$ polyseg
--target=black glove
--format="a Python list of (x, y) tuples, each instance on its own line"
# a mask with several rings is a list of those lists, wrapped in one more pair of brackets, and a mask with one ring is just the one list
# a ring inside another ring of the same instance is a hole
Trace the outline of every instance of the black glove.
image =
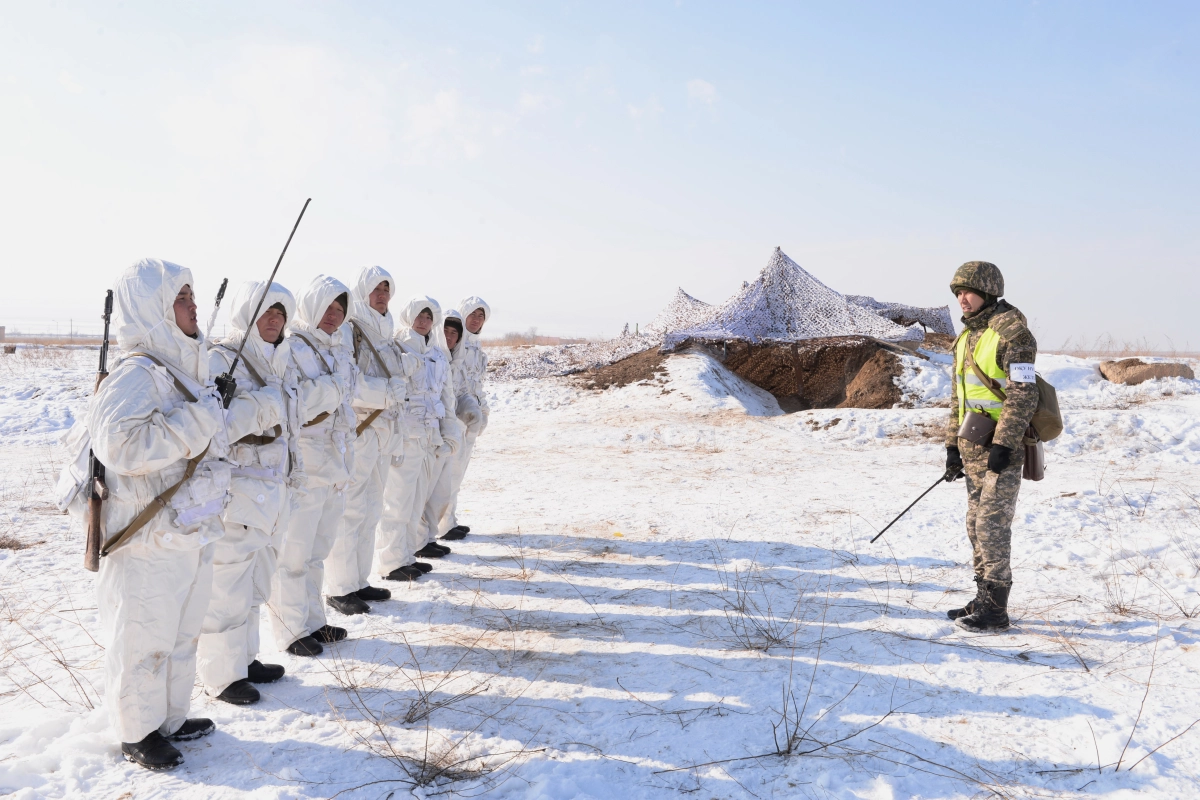
[(947, 447), (946, 469), (944, 479), (947, 482), (952, 482), (963, 476), (963, 461), (958, 447)]
[(990, 449), (988, 460), (988, 467), (989, 471), (999, 474), (1005, 470), (1010, 464), (1011, 458), (1013, 453), (1012, 449), (995, 444), (993, 444)]

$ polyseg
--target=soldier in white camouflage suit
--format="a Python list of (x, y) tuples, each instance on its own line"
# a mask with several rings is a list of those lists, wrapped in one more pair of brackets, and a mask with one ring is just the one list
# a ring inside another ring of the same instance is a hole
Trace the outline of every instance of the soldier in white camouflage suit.
[(484, 324), (491, 316), (490, 306), (481, 298), (473, 296), (462, 301), (456, 311), (448, 312), (446, 319), (446, 335), (451, 354), (451, 372), (456, 395), (456, 415), (465, 427), (462, 447), (447, 459), (439, 473), (423, 519), (427, 537), (430, 542), (439, 535), (446, 540), (463, 539), (471, 529), (459, 523), (457, 517), (458, 494), (473, 452), (475, 441), (487, 426), (490, 412), (484, 389), (488, 359), (480, 344), (480, 336)]

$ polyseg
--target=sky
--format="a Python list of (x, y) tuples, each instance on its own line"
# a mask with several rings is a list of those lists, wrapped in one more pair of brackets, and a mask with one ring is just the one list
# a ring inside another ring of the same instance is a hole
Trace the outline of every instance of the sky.
[(448, 306), (478, 294), (494, 308), (489, 330), (600, 337), (650, 320), (679, 287), (707, 302), (722, 302), (766, 265), (775, 245), (836, 291), (917, 305), (952, 303), (948, 280), (961, 262), (987, 259), (1002, 268), (1010, 301), (1025, 312), (1043, 348), (1111, 340), (1199, 350), (1200, 228), (1200, 4), (1156, 2), (493, 3), (307, 2), (0, 2), (0, 324), (27, 330), (96, 330), (104, 290), (139, 257), (160, 257), (192, 268), (204, 317), (222, 276), (233, 284), (267, 276), (306, 197), (313, 200), (276, 279), (297, 293), (319, 272), (351, 281), (361, 266), (381, 264), (395, 275), (399, 299), (428, 294)]

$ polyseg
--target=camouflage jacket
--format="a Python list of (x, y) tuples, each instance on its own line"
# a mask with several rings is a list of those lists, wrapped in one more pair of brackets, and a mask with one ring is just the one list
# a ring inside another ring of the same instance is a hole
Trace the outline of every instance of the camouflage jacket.
[[(1037, 348), (1036, 340), (1028, 328), (1026, 319), (1020, 311), (1003, 300), (996, 303), (972, 316), (962, 318), (968, 340), (968, 347), (973, 351), (984, 331), (989, 327), (995, 330), (1001, 339), (997, 353), (998, 364), (1010, 378), (1005, 389), (1006, 397), (993, 439), (994, 443), (1014, 450), (1022, 445), (1023, 435), (1031, 420), (1038, 401), (1036, 383), (1024, 383), (1011, 380), (1010, 365), (1014, 363), (1035, 363)], [(960, 422), (958, 417), (959, 397), (959, 382), (955, 372), (953, 402), (947, 424), (946, 447), (957, 447)]]

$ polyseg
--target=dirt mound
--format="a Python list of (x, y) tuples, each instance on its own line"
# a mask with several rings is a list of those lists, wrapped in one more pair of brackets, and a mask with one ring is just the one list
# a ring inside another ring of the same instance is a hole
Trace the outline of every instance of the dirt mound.
[(1137, 358), (1129, 358), (1124, 360), (1103, 362), (1099, 368), (1103, 377), (1111, 382), (1129, 385), (1136, 385), (1152, 379), (1175, 377), (1194, 379), (1194, 372), (1188, 365), (1180, 363), (1146, 363)]
[(956, 340), (955, 336), (930, 331), (925, 333), (925, 338), (922, 347), (927, 350), (935, 352), (949, 353)]
[(587, 389), (603, 390), (613, 386), (620, 387), (646, 380), (652, 380), (657, 376), (668, 372), (665, 362), (669, 355), (661, 352), (656, 346), (607, 365), (590, 369), (578, 374), (578, 378)]
[(773, 394), (785, 412), (822, 408), (891, 408), (901, 400), (901, 392), (894, 379), (901, 374), (901, 364), (892, 347), (873, 339), (853, 336), (812, 339), (792, 344), (752, 344), (732, 341), (725, 347), (707, 347), (732, 372)]

